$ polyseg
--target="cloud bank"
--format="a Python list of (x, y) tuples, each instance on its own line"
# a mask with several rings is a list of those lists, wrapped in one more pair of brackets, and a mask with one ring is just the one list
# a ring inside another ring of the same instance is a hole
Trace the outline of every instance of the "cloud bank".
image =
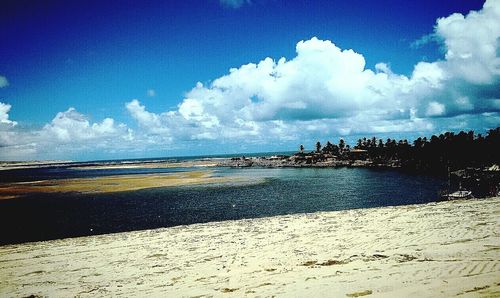
[[(101, 123), (91, 123), (86, 116), (78, 112), (74, 108), (70, 108), (66, 111), (57, 113), (50, 123), (45, 124), (41, 129), (13, 129), (15, 122), (8, 120), (8, 122), (0, 121), (0, 159), (14, 160), (31, 159), (40, 157), (45, 158), (57, 159), (61, 157), (78, 155), (84, 152), (104, 150), (115, 151), (126, 149), (131, 150), (128, 146), (128, 142), (133, 140), (133, 132), (124, 124), (116, 124), (114, 120), (110, 118), (105, 118)], [(0, 119), (3, 119), (1, 110), (3, 105), (0, 102)]]
[[(350, 49), (343, 50), (330, 41), (316, 38), (298, 42), (296, 46), (296, 56), (292, 60), (267, 58), (257, 63), (251, 63), (230, 70), (228, 74), (216, 79), (208, 86), (198, 83), (178, 106), (177, 110), (151, 115), (146, 119), (135, 118), (142, 127), (152, 132), (164, 127), (164, 132), (176, 137), (169, 128), (176, 127), (188, 137), (195, 139), (246, 138), (272, 138), (300, 136), (301, 131), (314, 131), (340, 135), (363, 133), (401, 131), (433, 131), (441, 120), (435, 118), (452, 118), (462, 115), (473, 117), (495, 117), (500, 108), (500, 60), (498, 56), (500, 35), (500, 6), (498, 1), (487, 1), (482, 10), (467, 15), (455, 14), (437, 20), (434, 35), (445, 44), (446, 52), (443, 60), (432, 62), (418, 62), (410, 76), (394, 74), (386, 63), (378, 63), (373, 70), (367, 69), (364, 56)], [(146, 107), (135, 100), (129, 104), (140, 105), (143, 112), (148, 113)], [(463, 116), (456, 120), (467, 126)], [(156, 119), (153, 124), (148, 118)]]
[[(257, 63), (251, 63), (230, 69), (229, 73), (205, 85), (199, 82), (186, 95), (176, 108), (162, 113), (152, 113), (137, 98), (127, 102), (124, 107), (137, 126), (132, 128), (108, 118), (98, 123), (92, 123), (83, 115), (72, 109), (59, 113), (51, 122), (37, 131), (23, 131), (9, 118), (10, 104), (0, 103), (1, 146), (0, 153), (4, 156), (19, 146), (27, 146), (36, 152), (51, 144), (62, 150), (74, 150), (91, 142), (110, 150), (125, 150), (179, 146), (222, 143), (244, 144), (297, 143), (312, 139), (359, 134), (380, 134), (410, 132), (429, 133), (452, 129), (485, 129), (500, 125), (500, 2), (488, 0), (480, 11), (472, 11), (468, 15), (454, 14), (437, 20), (432, 39), (441, 42), (446, 51), (443, 60), (417, 63), (410, 75), (395, 74), (386, 63), (377, 63), (374, 70), (366, 68), (364, 56), (351, 49), (341, 49), (331, 41), (315, 38), (296, 43), (296, 55), (292, 60), (266, 58)], [(241, 6), (245, 1), (221, 1), (233, 7)]]

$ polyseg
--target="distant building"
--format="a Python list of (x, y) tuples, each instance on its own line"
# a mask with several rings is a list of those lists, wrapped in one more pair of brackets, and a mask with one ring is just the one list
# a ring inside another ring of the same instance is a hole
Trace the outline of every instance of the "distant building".
[(368, 157), (368, 151), (363, 149), (352, 149), (348, 152), (347, 152), (349, 159), (360, 160), (366, 160)]

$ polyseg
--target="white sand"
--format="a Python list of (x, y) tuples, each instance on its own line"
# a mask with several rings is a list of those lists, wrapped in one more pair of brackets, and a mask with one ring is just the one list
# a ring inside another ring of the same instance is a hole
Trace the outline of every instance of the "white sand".
[(33, 294), (54, 297), (85, 296), (160, 296), (166, 297), (193, 296), (221, 296), (225, 297), (254, 296), (341, 297), (362, 295), (404, 297), (452, 296), (469, 297), (485, 296), (500, 297), (500, 197), (494, 199), (447, 202), (422, 205), (331, 212), (204, 224), (152, 230), (15, 245), (0, 247), (0, 297), (19, 297)]

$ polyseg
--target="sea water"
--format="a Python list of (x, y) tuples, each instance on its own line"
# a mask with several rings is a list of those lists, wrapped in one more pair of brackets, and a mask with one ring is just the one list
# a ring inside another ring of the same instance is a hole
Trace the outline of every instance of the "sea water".
[[(98, 194), (34, 194), (21, 198), (0, 201), (0, 244), (14, 243), (138, 230), (208, 222), (291, 214), (422, 203), (437, 201), (439, 193), (445, 186), (445, 180), (439, 177), (411, 174), (392, 169), (339, 168), (210, 168), (214, 170), (214, 175), (242, 177), (253, 183), (240, 183), (156, 188), (125, 192)], [(2, 180), (21, 181), (127, 174), (162, 173), (191, 170), (200, 170), (198, 168), (132, 169), (106, 169), (82, 170), (66, 168), (51, 168), (47, 169), (4, 171)]]

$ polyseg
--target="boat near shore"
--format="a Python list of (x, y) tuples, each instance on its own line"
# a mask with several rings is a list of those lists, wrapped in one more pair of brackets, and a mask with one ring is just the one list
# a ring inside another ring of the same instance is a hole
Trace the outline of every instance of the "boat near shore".
[(444, 195), (443, 197), (448, 200), (458, 200), (469, 199), (474, 198), (472, 192), (468, 190), (458, 190), (460, 191), (455, 191), (455, 192)]

